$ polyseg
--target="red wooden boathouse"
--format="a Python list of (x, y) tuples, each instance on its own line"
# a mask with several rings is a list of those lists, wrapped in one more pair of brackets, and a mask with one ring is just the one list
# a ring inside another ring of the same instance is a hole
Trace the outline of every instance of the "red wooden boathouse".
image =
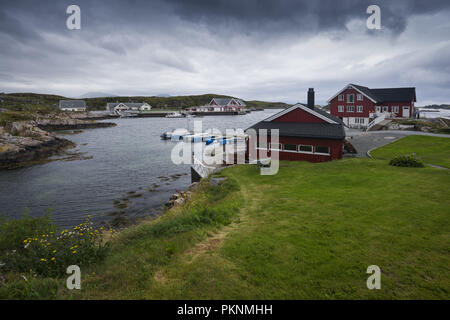
[[(308, 92), (308, 105), (298, 103), (258, 123), (247, 129), (252, 129), (256, 130), (259, 142), (259, 129), (267, 129), (267, 147), (257, 144), (258, 158), (265, 157), (259, 152), (265, 148), (270, 155), (270, 150), (278, 149), (279, 153), (279, 160), (320, 162), (333, 160), (342, 158), (345, 133), (343, 122), (338, 118), (318, 108), (314, 108), (314, 91), (311, 87)], [(270, 131), (274, 129), (279, 129), (279, 144), (274, 144), (270, 142)]]

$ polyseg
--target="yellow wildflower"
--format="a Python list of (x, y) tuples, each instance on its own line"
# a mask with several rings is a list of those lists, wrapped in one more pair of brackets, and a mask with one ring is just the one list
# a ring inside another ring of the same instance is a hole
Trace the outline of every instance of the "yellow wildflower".
[(74, 249), (73, 254), (76, 254), (77, 251), (75, 250)]

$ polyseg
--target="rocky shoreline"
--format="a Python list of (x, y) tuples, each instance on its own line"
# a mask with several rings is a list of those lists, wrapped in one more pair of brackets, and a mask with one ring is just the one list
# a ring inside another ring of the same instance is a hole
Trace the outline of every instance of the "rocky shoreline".
[(66, 149), (75, 147), (75, 144), (69, 140), (58, 137), (48, 131), (77, 129), (100, 128), (115, 126), (115, 123), (99, 122), (88, 120), (73, 119), (69, 117), (61, 117), (52, 119), (38, 119), (35, 121), (24, 121), (7, 123), (3, 126), (0, 126), (0, 169), (5, 169), (32, 164), (33, 161), (43, 160), (56, 154)]

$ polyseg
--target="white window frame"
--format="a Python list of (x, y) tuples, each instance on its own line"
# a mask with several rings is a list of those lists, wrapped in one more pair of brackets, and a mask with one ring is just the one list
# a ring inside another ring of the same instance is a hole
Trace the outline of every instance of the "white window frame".
[[(330, 153), (331, 151), (329, 146), (314, 146), (314, 154), (323, 155), (330, 155)], [(316, 152), (316, 148), (319, 147), (327, 147), (328, 149), (328, 153), (326, 153)]]
[(382, 106), (382, 112), (389, 112), (389, 106)]
[(365, 124), (365, 118), (363, 117), (356, 117), (355, 120), (355, 124)]
[(363, 106), (362, 105), (358, 105), (356, 108), (356, 112), (359, 113), (363, 113)]
[[(300, 153), (309, 154), (313, 154), (314, 152), (314, 146), (310, 145), (298, 145), (297, 148), (298, 151), (296, 152)], [(306, 151), (300, 151), (300, 146), (302, 146), (311, 147), (311, 151), (310, 152)]]
[[(354, 106), (347, 106), (346, 109), (347, 113), (348, 112), (354, 112)], [(351, 107), (351, 111), (350, 110)]]
[(363, 95), (361, 94), (357, 94), (357, 101), (363, 101)]
[(345, 112), (345, 106), (341, 105), (339, 105), (338, 108), (338, 112)]
[[(353, 93), (350, 94), (347, 94), (347, 103), (354, 103), (355, 101), (354, 97), (355, 98)], [(350, 101), (350, 97), (352, 97), (352, 99), (351, 99), (352, 101)]]
[(340, 94), (339, 96), (338, 94), (338, 101), (344, 101), (345, 99), (344, 98), (344, 94)]
[[(298, 145), (291, 143), (287, 143), (283, 144), (283, 150), (281, 151), (285, 152), (288, 152), (297, 153), (298, 147)], [(291, 145), (297, 146), (296, 147), (296, 149), (294, 150), (286, 150), (285, 147), (286, 144)]]
[(399, 106), (392, 106), (391, 109), (392, 107), (392, 112), (395, 113), (399, 113), (400, 109), (399, 110)]

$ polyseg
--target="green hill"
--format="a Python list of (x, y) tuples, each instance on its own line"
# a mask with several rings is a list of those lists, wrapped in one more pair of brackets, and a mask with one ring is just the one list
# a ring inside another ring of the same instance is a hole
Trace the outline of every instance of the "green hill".
[[(114, 102), (146, 102), (156, 109), (181, 109), (186, 107), (203, 105), (209, 102), (214, 98), (226, 98), (231, 96), (212, 94), (205, 94), (201, 95), (175, 96), (166, 97), (152, 96), (130, 96), (114, 97), (86, 98), (85, 100), (89, 110), (105, 110), (107, 103)], [(58, 105), (60, 99), (70, 99), (65, 97), (56, 95), (28, 93), (13, 93), (9, 94), (0, 94), (0, 108), (5, 108), (10, 110), (21, 111), (44, 110), (42, 111), (58, 110)], [(266, 108), (285, 108), (290, 105), (280, 102), (269, 102), (253, 100), (251, 101), (245, 101), (248, 107), (257, 109)]]

